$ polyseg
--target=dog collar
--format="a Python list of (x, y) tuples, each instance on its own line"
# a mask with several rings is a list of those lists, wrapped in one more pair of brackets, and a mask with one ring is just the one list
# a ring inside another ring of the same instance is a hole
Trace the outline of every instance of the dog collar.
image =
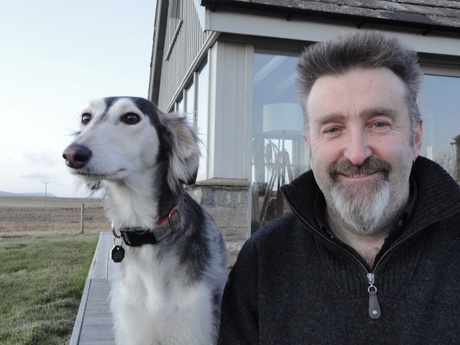
[(169, 235), (177, 232), (182, 229), (182, 224), (179, 212), (180, 207), (182, 203), (182, 197), (177, 206), (172, 209), (168, 215), (157, 222), (155, 228), (133, 227), (125, 227), (123, 226), (119, 228), (120, 236), (116, 234), (114, 227), (112, 229), (114, 236), (118, 238), (122, 238), (126, 245), (134, 247), (146, 244), (157, 244)]

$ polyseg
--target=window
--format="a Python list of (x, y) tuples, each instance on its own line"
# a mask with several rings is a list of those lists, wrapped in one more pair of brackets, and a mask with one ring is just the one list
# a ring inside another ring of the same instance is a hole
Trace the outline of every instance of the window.
[(195, 97), (195, 83), (191, 82), (185, 90), (185, 112), (188, 119), (191, 124), (193, 124), (194, 129), (196, 129), (196, 118)]
[(196, 120), (198, 135), (201, 142), (200, 148), (201, 150), (200, 165), (198, 173), (197, 181), (207, 179), (208, 145), (208, 129), (209, 111), (208, 107), (209, 95), (209, 68), (206, 62), (204, 63), (197, 75)]
[(168, 49), (166, 56), (166, 60), (168, 60), (173, 48), (174, 44), (183, 22), (182, 17), (182, 0), (172, 0), (169, 2), (168, 17), (168, 21), (165, 41), (165, 45)]
[(175, 111), (181, 113), (181, 114), (185, 113), (185, 101), (184, 97), (181, 97), (175, 104)]
[(264, 224), (282, 215), (287, 208), (283, 201), (280, 191), (281, 185), (288, 183), (308, 169), (308, 158), (302, 136), (303, 126), (303, 118), (300, 106), (298, 104), (296, 89), (296, 73), (297, 55), (284, 55), (261, 51), (255, 52), (254, 59), (254, 89), (252, 167), (252, 233)]
[(207, 170), (208, 154), (207, 150), (208, 142), (208, 121), (209, 111), (208, 107), (209, 95), (209, 70), (206, 60), (193, 74), (192, 81), (180, 92), (180, 96), (174, 105), (174, 111), (175, 111), (186, 116), (189, 122), (196, 131), (201, 142), (200, 147), (201, 152), (199, 169), (197, 177), (197, 181), (203, 180), (207, 178)]
[(422, 155), (437, 162), (458, 181), (460, 181), (460, 94), (460, 77), (425, 74), (423, 84), (422, 116), (424, 120)]

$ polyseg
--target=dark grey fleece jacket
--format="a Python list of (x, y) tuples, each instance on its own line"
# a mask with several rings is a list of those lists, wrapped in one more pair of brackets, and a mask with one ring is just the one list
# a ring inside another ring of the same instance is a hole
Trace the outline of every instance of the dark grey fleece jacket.
[[(223, 297), (219, 344), (401, 344), (460, 344), (460, 187), (438, 164), (420, 156), (413, 165), (412, 175), (417, 187), (416, 205), (403, 230), (390, 245), (384, 245), (373, 268), (368, 267), (355, 251), (335, 239), (319, 227), (315, 213), (315, 200), (320, 191), (310, 170), (284, 188), (285, 196), (293, 211), (261, 229), (245, 244), (231, 273)], [(379, 318), (370, 318), (377, 299), (381, 313)], [(375, 276), (370, 290), (369, 272)]]

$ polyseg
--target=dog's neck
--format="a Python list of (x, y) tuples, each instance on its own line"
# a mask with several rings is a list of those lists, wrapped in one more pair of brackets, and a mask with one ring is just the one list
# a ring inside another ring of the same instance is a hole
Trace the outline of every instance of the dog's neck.
[(168, 185), (164, 183), (158, 190), (152, 185), (152, 177), (145, 177), (139, 176), (134, 179), (135, 183), (129, 183), (129, 181), (109, 181), (105, 183), (108, 190), (108, 194), (105, 201), (105, 207), (109, 218), (115, 227), (126, 226), (135, 226), (148, 228), (152, 228), (158, 220), (167, 216), (172, 209), (176, 206), (179, 199), (179, 195), (170, 189)]

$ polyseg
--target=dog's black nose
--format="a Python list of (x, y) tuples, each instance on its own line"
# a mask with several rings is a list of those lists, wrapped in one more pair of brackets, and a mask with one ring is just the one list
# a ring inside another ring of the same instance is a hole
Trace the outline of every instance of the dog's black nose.
[(67, 166), (75, 169), (79, 169), (85, 166), (92, 156), (92, 152), (87, 147), (80, 145), (69, 145), (64, 151), (62, 156), (66, 161)]

